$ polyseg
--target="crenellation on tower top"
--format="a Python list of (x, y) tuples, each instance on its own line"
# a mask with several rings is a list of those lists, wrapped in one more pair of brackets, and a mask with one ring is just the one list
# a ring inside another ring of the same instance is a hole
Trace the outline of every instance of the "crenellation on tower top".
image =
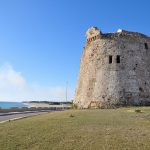
[(86, 38), (88, 42), (90, 42), (100, 37), (102, 33), (97, 27), (92, 27), (88, 29), (86, 33)]

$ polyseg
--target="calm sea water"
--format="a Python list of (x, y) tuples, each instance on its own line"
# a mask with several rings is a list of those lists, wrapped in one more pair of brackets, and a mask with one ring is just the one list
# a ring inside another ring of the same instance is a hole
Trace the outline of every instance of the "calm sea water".
[(0, 102), (0, 108), (5, 108), (3, 109), (14, 107), (19, 107), (19, 108), (23, 107), (27, 107), (28, 106), (20, 102)]

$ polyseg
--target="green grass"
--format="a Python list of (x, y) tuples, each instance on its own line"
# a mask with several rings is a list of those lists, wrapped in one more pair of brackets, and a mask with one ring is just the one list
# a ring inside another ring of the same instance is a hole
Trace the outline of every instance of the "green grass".
[[(144, 107), (142, 108), (126, 108), (114, 109), (92, 110), (72, 110), (60, 112), (54, 112), (38, 116), (31, 117), (24, 119), (5, 123), (0, 125), (0, 150), (150, 150), (150, 107)], [(140, 109), (141, 113), (135, 112), (136, 109)]]

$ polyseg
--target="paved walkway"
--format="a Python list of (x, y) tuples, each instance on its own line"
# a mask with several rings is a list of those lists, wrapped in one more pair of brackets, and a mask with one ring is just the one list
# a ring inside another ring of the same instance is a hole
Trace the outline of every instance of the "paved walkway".
[(3, 123), (8, 121), (21, 119), (24, 118), (31, 116), (33, 116), (43, 114), (48, 112), (35, 112), (33, 113), (24, 113), (18, 114), (8, 115), (0, 116), (0, 123)]

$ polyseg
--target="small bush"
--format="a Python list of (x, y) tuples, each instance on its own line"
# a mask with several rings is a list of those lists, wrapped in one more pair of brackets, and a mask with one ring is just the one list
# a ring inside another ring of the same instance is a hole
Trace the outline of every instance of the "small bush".
[(75, 116), (71, 114), (70, 117), (75, 117)]
[(72, 104), (72, 109), (78, 109), (78, 106), (76, 104)]
[(135, 112), (140, 113), (142, 112), (140, 109), (136, 109)]

